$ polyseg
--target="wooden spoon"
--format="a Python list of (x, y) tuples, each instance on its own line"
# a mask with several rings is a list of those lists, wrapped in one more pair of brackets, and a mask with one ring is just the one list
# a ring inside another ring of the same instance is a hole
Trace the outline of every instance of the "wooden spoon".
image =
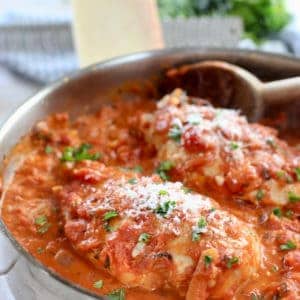
[(213, 101), (215, 97), (218, 104), (222, 106), (231, 107), (239, 109), (247, 116), (250, 121), (256, 121), (263, 116), (264, 110), (266, 106), (285, 103), (296, 100), (300, 101), (300, 77), (297, 77), (270, 82), (264, 83), (251, 73), (244, 69), (235, 65), (221, 61), (205, 61), (199, 63), (183, 66), (179, 68), (169, 70), (167, 74), (169, 78), (174, 78), (180, 81), (179, 86), (185, 88), (195, 96), (206, 98)]

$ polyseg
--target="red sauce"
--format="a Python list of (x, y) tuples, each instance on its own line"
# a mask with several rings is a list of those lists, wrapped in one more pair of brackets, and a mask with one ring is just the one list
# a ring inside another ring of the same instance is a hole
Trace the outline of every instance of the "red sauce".
[[(58, 195), (63, 188), (74, 181), (75, 185), (71, 185), (75, 192), (85, 192), (87, 187), (94, 186), (113, 175), (109, 169), (99, 172), (100, 164), (86, 166), (75, 162), (62, 162), (62, 156), (71, 160), (77, 155), (87, 155), (88, 159), (96, 160), (107, 166), (114, 168), (120, 167), (140, 171), (145, 176), (152, 175), (161, 160), (158, 148), (145, 138), (143, 131), (139, 130), (141, 115), (155, 111), (155, 102), (144, 99), (124, 102), (120, 101), (104, 107), (97, 113), (78, 117), (75, 121), (70, 121), (67, 113), (56, 114), (38, 123), (32, 131), (17, 145), (8, 159), (7, 164), (14, 157), (22, 155), (23, 159), (18, 168), (5, 194), (2, 210), (2, 217), (9, 230), (23, 247), (38, 260), (68, 280), (101, 295), (105, 295), (119, 288), (126, 288), (126, 299), (180, 299), (185, 297), (173, 289), (159, 289), (152, 291), (146, 291), (140, 288), (127, 288), (103, 270), (98, 268), (75, 249), (70, 241), (78, 238), (67, 233)], [(264, 256), (257, 276), (244, 285), (242, 291), (235, 290), (237, 299), (269, 299), (295, 299), (300, 296), (300, 253), (298, 249), (300, 228), (298, 219), (299, 203), (282, 207), (274, 214), (275, 205), (256, 205), (246, 201), (228, 201), (228, 190), (223, 193), (218, 189), (203, 190), (203, 185), (192, 184), (194, 179), (186, 180), (179, 169), (174, 168), (168, 175), (173, 180), (182, 180), (196, 191), (207, 194), (216, 200), (222, 209), (240, 219), (257, 233)], [(195, 128), (189, 128), (184, 135), (183, 147), (189, 155), (203, 151), (210, 151), (214, 146), (214, 141), (210, 140), (210, 136), (198, 135)], [(156, 125), (159, 143), (163, 142), (162, 135), (168, 135), (170, 116), (164, 117), (159, 116)], [(192, 295), (188, 295), (186, 299), (229, 299), (235, 295), (227, 296), (208, 294), (195, 297), (196, 292)], [(76, 234), (81, 231), (80, 222), (71, 229)], [(77, 148), (84, 143), (92, 146), (80, 152)], [(103, 287), (99, 288), (95, 283), (103, 279)], [(226, 264), (220, 267), (226, 278)], [(300, 141), (292, 136), (293, 146)], [(229, 194), (234, 194), (236, 187), (231, 187)], [(281, 245), (287, 245), (288, 250), (280, 249)], [(197, 184), (203, 178), (197, 174)], [(255, 255), (249, 249), (249, 255)], [(236, 234), (228, 231), (227, 235)], [(245, 179), (241, 175), (240, 182)], [(293, 239), (293, 245), (288, 244)], [(76, 155), (74, 149), (78, 150)], [(251, 175), (247, 180), (251, 180)]]

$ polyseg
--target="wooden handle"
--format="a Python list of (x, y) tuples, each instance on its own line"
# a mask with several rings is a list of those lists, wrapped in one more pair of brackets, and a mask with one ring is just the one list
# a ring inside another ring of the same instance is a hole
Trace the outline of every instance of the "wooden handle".
[(266, 104), (270, 104), (285, 103), (293, 101), (300, 101), (300, 77), (296, 77), (292, 78), (281, 80), (271, 82), (263, 84), (262, 92), (262, 96), (264, 101)]

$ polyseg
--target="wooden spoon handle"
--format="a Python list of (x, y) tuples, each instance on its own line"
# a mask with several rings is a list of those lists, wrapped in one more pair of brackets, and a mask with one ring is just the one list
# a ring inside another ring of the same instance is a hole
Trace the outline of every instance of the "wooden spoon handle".
[(293, 78), (285, 79), (271, 82), (263, 84), (262, 92), (262, 96), (265, 103), (268, 104), (286, 103), (288, 102), (297, 100), (300, 101), (300, 77), (295, 77)]

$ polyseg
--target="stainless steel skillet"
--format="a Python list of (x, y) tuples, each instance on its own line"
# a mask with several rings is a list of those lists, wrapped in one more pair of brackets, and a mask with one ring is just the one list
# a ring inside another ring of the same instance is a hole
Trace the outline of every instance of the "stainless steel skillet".
[[(167, 69), (204, 60), (223, 60), (244, 67), (263, 80), (276, 80), (300, 75), (300, 60), (288, 57), (248, 51), (216, 49), (188, 48), (181, 49), (169, 49), (157, 51), (140, 53), (114, 59), (89, 67), (70, 76), (62, 79), (48, 86), (32, 97), (13, 114), (5, 123), (0, 131), (0, 165), (3, 170), (3, 159), (24, 134), (28, 132), (37, 121), (54, 112), (69, 111), (72, 116), (95, 110), (105, 103), (109, 102), (112, 95), (120, 91), (120, 87), (129, 82), (135, 82), (152, 81), (156, 89), (157, 97), (175, 86), (166, 81), (163, 75)], [(42, 265), (21, 247), (1, 221), (0, 227), (17, 250), (22, 254), (36, 278), (42, 282), (46, 282), (49, 289), (54, 291), (61, 290), (63, 299), (87, 299), (96, 295), (74, 284), (67, 281), (59, 275)], [(290, 106), (280, 103), (275, 107), (265, 109), (266, 115), (272, 115), (279, 111), (286, 111), (288, 118), (287, 128), (300, 128), (300, 101)], [(189, 83), (181, 82), (183, 88)], [(128, 91), (123, 91), (129, 99)], [(101, 93), (101, 101), (98, 100)]]

